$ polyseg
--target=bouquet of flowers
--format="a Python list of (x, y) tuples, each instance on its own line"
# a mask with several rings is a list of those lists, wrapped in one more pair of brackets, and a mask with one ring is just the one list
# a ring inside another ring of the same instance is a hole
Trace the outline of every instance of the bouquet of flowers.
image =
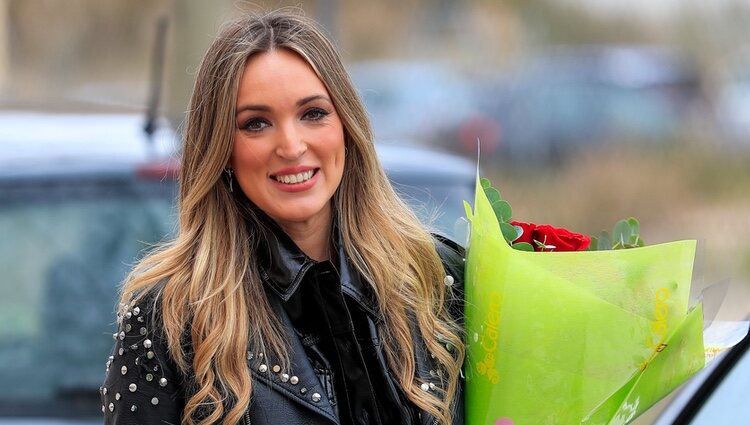
[(703, 317), (701, 305), (687, 308), (696, 241), (682, 241), (644, 247), (639, 235), (637, 221), (632, 219), (618, 223), (613, 233), (591, 238), (561, 229), (513, 221), (511, 207), (487, 181), (477, 179), (474, 211), (466, 204), (471, 230), (466, 267), (466, 294), (465, 321), (467, 336), (466, 391), (466, 424), (522, 425), (555, 424), (624, 424), (632, 420), (704, 366)]

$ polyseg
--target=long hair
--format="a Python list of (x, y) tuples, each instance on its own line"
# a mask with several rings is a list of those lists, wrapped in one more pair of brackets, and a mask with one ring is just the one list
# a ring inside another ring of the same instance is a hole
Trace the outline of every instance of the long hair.
[[(239, 81), (249, 56), (281, 47), (296, 53), (308, 62), (327, 89), (343, 125), (346, 150), (345, 172), (334, 197), (335, 218), (349, 260), (374, 290), (383, 320), (379, 327), (390, 372), (396, 378), (410, 401), (446, 425), (452, 421), (451, 410), (464, 353), (460, 330), (447, 311), (443, 267), (434, 247), (434, 240), (394, 192), (377, 158), (367, 113), (331, 42), (313, 21), (285, 10), (258, 16), (250, 16), (225, 26), (207, 51), (199, 69), (186, 121), (179, 194), (179, 232), (175, 240), (146, 257), (130, 274), (123, 289), (123, 303), (153, 292), (160, 299), (163, 328), (169, 350), (179, 368), (193, 379), (182, 417), (183, 424), (238, 423), (249, 403), (253, 385), (245, 358), (248, 345), (287, 360), (286, 333), (271, 309), (258, 274), (257, 256), (259, 223), (241, 194), (231, 192), (222, 174), (229, 161), (236, 129), (235, 110)], [(442, 382), (436, 391), (422, 391), (416, 377), (414, 336), (410, 324), (415, 322), (428, 351), (438, 361)]]

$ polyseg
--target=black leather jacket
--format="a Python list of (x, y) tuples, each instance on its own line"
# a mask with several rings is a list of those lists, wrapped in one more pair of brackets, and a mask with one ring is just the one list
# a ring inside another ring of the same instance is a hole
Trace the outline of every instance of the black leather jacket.
[[(318, 376), (307, 355), (301, 339), (295, 332), (284, 306), (315, 262), (304, 255), (284, 235), (277, 238), (273, 233), (266, 236), (270, 240), (267, 262), (261, 261), (261, 277), (266, 285), (266, 293), (271, 306), (290, 336), (289, 347), (290, 370), (282, 370), (278, 361), (268, 354), (248, 348), (247, 361), (254, 382), (252, 400), (245, 414), (244, 424), (340, 424), (324, 384), (324, 377)], [(116, 341), (114, 351), (107, 362), (107, 377), (100, 391), (106, 424), (179, 424), (186, 394), (191, 391), (189, 380), (181, 374), (171, 359), (160, 327), (158, 301), (147, 298), (129, 307), (117, 333), (113, 335)], [(380, 369), (388, 371), (377, 328), (378, 315), (375, 301), (367, 293), (358, 273), (344, 261), (339, 261), (342, 291), (357, 303), (367, 314), (370, 336)], [(458, 318), (463, 314), (463, 251), (459, 246), (444, 238), (436, 237), (436, 247), (445, 267), (448, 293), (450, 311)], [(412, 332), (415, 336), (417, 381), (423, 383), (423, 391), (434, 391), (430, 384), (438, 384), (433, 363), (415, 326)], [(431, 416), (411, 406), (404, 406), (402, 417), (409, 417), (409, 424), (432, 424), (436, 422)], [(463, 398), (460, 389), (456, 399), (454, 424), (463, 424)], [(398, 399), (399, 384), (395, 378), (390, 378), (387, 388), (394, 392), (388, 396)], [(344, 250), (339, 249), (339, 259), (345, 259)]]

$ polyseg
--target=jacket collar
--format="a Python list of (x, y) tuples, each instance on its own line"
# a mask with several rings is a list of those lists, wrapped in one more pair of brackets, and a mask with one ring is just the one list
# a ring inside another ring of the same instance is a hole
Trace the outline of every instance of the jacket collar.
[(317, 263), (302, 252), (285, 232), (271, 219), (264, 214), (258, 214), (260, 225), (259, 233), (261, 237), (258, 246), (258, 260), (260, 276), (264, 283), (284, 301), (288, 301), (296, 291), (303, 279), (307, 271)]
[[(303, 253), (291, 239), (274, 221), (264, 214), (259, 212), (261, 241), (258, 247), (260, 275), (265, 285), (285, 302), (289, 300), (297, 290), (310, 269), (318, 263)], [(378, 311), (374, 296), (355, 268), (351, 266), (348, 260), (340, 233), (335, 225), (333, 229), (337, 258), (337, 269), (339, 273), (343, 292), (350, 296), (364, 309), (373, 316), (378, 316)]]

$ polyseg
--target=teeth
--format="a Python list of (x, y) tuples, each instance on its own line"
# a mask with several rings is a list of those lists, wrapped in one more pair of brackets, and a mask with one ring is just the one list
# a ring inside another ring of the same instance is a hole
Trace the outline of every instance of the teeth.
[(286, 184), (295, 184), (304, 182), (310, 179), (313, 174), (313, 170), (309, 170), (304, 172), (295, 174), (287, 175), (278, 175), (274, 177), (277, 181)]

